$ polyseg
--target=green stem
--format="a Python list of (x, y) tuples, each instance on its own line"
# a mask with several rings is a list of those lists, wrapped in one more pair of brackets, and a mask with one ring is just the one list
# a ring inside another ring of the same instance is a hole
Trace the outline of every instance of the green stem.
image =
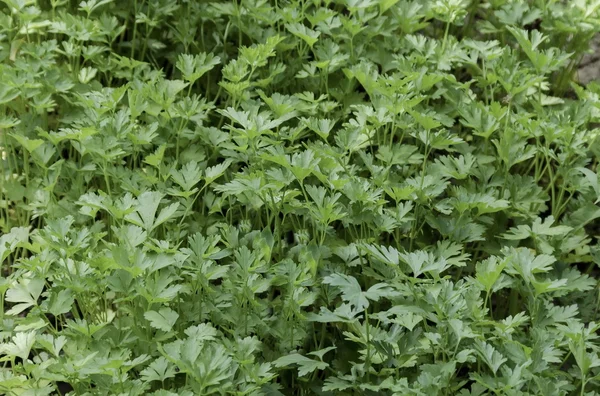
[(367, 378), (371, 377), (370, 376), (370, 368), (371, 352), (370, 335), (370, 331), (369, 318), (368, 311), (366, 308), (364, 312), (365, 320), (366, 340), (366, 344), (367, 352), (365, 360), (365, 369), (367, 374)]
[(137, 5), (137, 0), (134, 0), (134, 14), (133, 16), (134, 20), (134, 24), (132, 37), (131, 44), (131, 49), (130, 58), (134, 59), (135, 44), (137, 32), (137, 9), (138, 3)]
[(450, 24), (449, 20), (446, 24), (443, 40), (441, 52), (444, 53), (447, 42), (449, 31)]

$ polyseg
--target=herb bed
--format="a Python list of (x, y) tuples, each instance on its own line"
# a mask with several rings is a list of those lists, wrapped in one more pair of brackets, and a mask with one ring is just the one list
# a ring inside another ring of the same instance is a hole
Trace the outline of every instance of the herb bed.
[(596, 395), (600, 390), (600, 345), (598, 341), (600, 180), (598, 176), (600, 84), (576, 82), (577, 68), (600, 27), (597, 1), (493, 0), (212, 1), (122, 0), (3, 0), (0, 4), (0, 265), (0, 393), (11, 395), (479, 395)]

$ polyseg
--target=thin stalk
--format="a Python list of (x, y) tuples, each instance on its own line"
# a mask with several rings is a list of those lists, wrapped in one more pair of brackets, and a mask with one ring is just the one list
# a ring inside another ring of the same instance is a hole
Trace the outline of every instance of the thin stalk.
[(365, 367), (367, 374), (367, 378), (371, 377), (370, 376), (371, 351), (370, 336), (370, 329), (369, 320), (368, 309), (365, 309), (364, 313), (365, 319), (366, 342), (367, 353), (365, 359)]
[(445, 49), (447, 42), (449, 31), (450, 24), (449, 20), (446, 24), (443, 40), (441, 52), (443, 53), (445, 50)]
[(137, 32), (137, 19), (138, 5), (137, 0), (134, 0), (134, 12), (133, 16), (134, 20), (133, 35), (132, 33), (131, 47), (130, 58), (134, 59), (135, 48), (135, 44)]

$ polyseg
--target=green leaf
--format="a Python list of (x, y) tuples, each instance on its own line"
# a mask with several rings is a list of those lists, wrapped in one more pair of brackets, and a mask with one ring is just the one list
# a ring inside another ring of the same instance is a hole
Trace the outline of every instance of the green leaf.
[(507, 360), (507, 359), (491, 345), (483, 341), (475, 340), (475, 350), (484, 363), (488, 366), (494, 375), (496, 374), (499, 369)]
[(3, 104), (11, 102), (19, 96), (19, 91), (15, 88), (2, 83), (0, 83), (0, 104)]
[(144, 158), (144, 162), (158, 169), (163, 160), (165, 151), (167, 146), (165, 145), (167, 144), (162, 144), (162, 145), (158, 147), (154, 153), (149, 155)]
[(34, 151), (44, 143), (44, 141), (40, 139), (30, 139), (25, 136), (18, 135), (14, 134), (10, 134), (11, 137), (18, 141), (20, 145), (24, 147), (30, 154)]
[(64, 289), (56, 293), (57, 292), (51, 293), (50, 297), (47, 301), (49, 302), (48, 307), (48, 312), (55, 316), (69, 312), (74, 302), (74, 298), (70, 289)]
[(196, 55), (180, 54), (177, 61), (176, 66), (182, 73), (185, 80), (193, 84), (197, 80), (220, 63), (220, 58), (211, 54), (201, 53)]
[(4, 261), (17, 247), (22, 246), (29, 240), (29, 227), (13, 227), (9, 233), (0, 236), (0, 263)]
[(6, 293), (6, 302), (16, 303), (12, 308), (6, 311), (6, 315), (17, 315), (27, 309), (37, 305), (37, 301), (41, 294), (45, 283), (43, 279), (35, 278), (25, 278), (20, 280), (17, 284), (8, 289)]
[(497, 256), (493, 256), (476, 264), (476, 279), (488, 293), (491, 291), (494, 285), (499, 279), (502, 272), (507, 264), (506, 260), (500, 260)]
[(600, 185), (598, 175), (590, 170), (586, 168), (580, 167), (582, 168), (577, 168), (585, 177), (585, 179), (590, 186), (591, 186), (595, 193), (597, 198), (595, 202), (593, 203), (597, 203), (600, 202)]
[(36, 340), (36, 331), (31, 331), (29, 332), (19, 332), (13, 336), (10, 342), (0, 344), (0, 354), (5, 354), (12, 357), (18, 357), (25, 361), (29, 356), (31, 350)]
[(196, 161), (191, 161), (182, 167), (182, 169), (178, 171), (176, 170), (171, 170), (170, 174), (173, 180), (181, 187), (186, 191), (192, 191), (195, 185), (199, 183), (202, 179), (202, 172), (199, 165)]
[(333, 274), (323, 278), (323, 283), (333, 286), (335, 286), (341, 290), (343, 299), (353, 305), (357, 310), (361, 311), (369, 306), (369, 302), (366, 295), (363, 293), (360, 285), (354, 277), (342, 274)]
[(172, 218), (175, 214), (180, 204), (176, 202), (162, 209), (158, 215), (152, 226), (152, 229), (154, 229), (165, 222)]
[(285, 367), (293, 364), (298, 365), (298, 375), (302, 377), (317, 370), (323, 370), (330, 366), (325, 362), (313, 360), (301, 355), (296, 353), (293, 353), (288, 355), (280, 357), (273, 362), (274, 367)]
[(158, 381), (164, 382), (167, 379), (175, 377), (177, 372), (175, 369), (174, 365), (170, 363), (165, 357), (160, 357), (155, 360), (147, 367), (140, 372), (141, 379), (145, 382)]
[(171, 331), (177, 320), (179, 316), (177, 313), (169, 308), (161, 308), (158, 312), (154, 311), (147, 311), (143, 316), (149, 321), (151, 326), (157, 329), (167, 332)]
[(223, 162), (214, 166), (207, 168), (204, 173), (205, 183), (209, 184), (211, 183), (223, 175), (227, 169), (231, 166), (232, 160), (228, 159)]
[(137, 200), (136, 211), (126, 216), (125, 219), (138, 226), (142, 227), (148, 231), (152, 229), (154, 224), (155, 216), (162, 198), (164, 197), (164, 194), (155, 191), (153, 192), (145, 192), (140, 195)]
[(291, 24), (285, 24), (286, 29), (291, 33), (304, 41), (312, 48), (317, 41), (319, 36), (320, 36), (320, 32), (311, 29), (302, 24), (298, 23), (293, 23)]
[(151, 231), (174, 216), (179, 206), (179, 203), (174, 203), (162, 209), (156, 218), (155, 218), (160, 202), (165, 195), (156, 191), (152, 192), (147, 192), (143, 193), (138, 197), (134, 212), (125, 216), (126, 220), (142, 228), (146, 231)]

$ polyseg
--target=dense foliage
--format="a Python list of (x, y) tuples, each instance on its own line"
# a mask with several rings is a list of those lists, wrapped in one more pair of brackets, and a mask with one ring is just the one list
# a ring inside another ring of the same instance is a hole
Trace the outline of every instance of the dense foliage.
[(230, 1), (178, 0), (1, 0), (0, 5), (0, 192), (1, 262), (0, 393), (14, 395), (332, 395), (600, 395), (599, 270), (600, 179), (598, 174), (600, 85), (578, 85), (577, 66), (600, 27), (600, 2), (593, 0), (240, 0)]

